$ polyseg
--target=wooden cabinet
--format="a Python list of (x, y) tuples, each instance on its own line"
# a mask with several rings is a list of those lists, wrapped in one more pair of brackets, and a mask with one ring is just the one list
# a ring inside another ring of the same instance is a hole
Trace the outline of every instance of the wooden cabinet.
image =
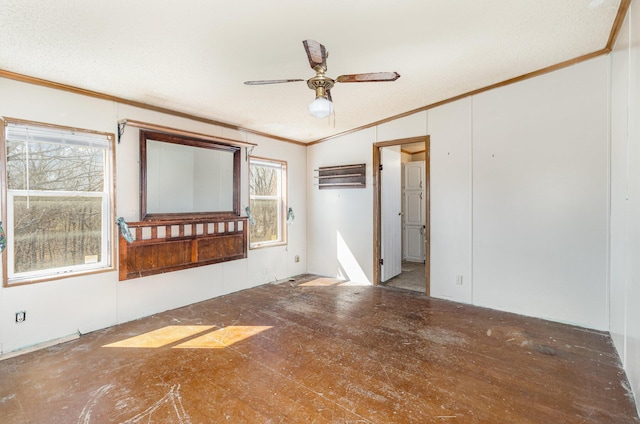
[(135, 238), (132, 242), (128, 242), (120, 234), (119, 265), (119, 280), (124, 280), (238, 259), (247, 258), (247, 217), (225, 219), (189, 221), (148, 221), (127, 223), (128, 227)]

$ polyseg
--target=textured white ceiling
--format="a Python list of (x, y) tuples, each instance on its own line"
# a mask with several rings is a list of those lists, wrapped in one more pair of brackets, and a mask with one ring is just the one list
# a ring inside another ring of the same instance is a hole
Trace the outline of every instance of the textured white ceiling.
[[(603, 49), (606, 46), (621, 0), (356, 0), (280, 0), (276, 1), (254, 0), (223, 1), (189, 0), (0, 0), (0, 69), (165, 108), (293, 140), (309, 142), (366, 125)], [(311, 38), (325, 45), (329, 53), (327, 75), (334, 78), (342, 74), (396, 70), (402, 77), (395, 82), (338, 84), (331, 90), (336, 114), (321, 121), (308, 115), (307, 106), (315, 97), (305, 82), (259, 86), (243, 85), (245, 80), (297, 78), (307, 79), (313, 76), (301, 41)]]

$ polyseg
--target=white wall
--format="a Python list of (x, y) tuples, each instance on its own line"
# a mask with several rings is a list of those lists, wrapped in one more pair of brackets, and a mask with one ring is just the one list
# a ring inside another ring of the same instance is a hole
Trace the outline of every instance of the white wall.
[[(373, 276), (373, 246), (372, 207), (373, 203), (372, 180), (372, 142), (376, 139), (375, 129), (369, 129), (308, 147), (307, 158), (307, 200), (308, 222), (313, 224), (307, 226), (308, 271), (323, 275), (336, 276), (361, 283), (371, 283)], [(315, 169), (322, 166), (338, 166), (339, 165), (366, 163), (366, 189), (318, 189)]]
[(608, 57), (600, 57), (588, 62), (474, 96), (472, 113), (473, 177), (473, 303), (479, 305), (604, 330), (608, 330), (607, 290), (608, 200)]
[[(466, 98), (429, 111), (429, 132), (431, 136), (430, 153), (430, 191), (431, 211), (430, 220), (431, 296), (472, 304), (472, 224), (472, 126), (472, 99)], [(462, 276), (462, 285), (455, 284), (457, 276)]]
[(634, 0), (621, 30), (612, 56), (611, 79), (611, 241), (610, 299), (611, 304), (610, 331), (616, 347), (619, 353), (635, 396), (636, 402), (640, 410), (640, 306), (640, 231), (640, 16), (640, 3)]
[[(462, 100), (310, 147), (308, 157), (309, 170), (326, 165), (366, 162), (370, 167), (373, 142), (430, 134), (431, 138), (431, 282), (433, 296), (604, 330), (608, 329), (607, 289), (608, 255), (608, 57), (600, 57), (577, 65)], [(339, 258), (335, 237), (336, 232), (349, 242), (350, 251), (370, 283), (373, 273), (371, 236), (373, 227), (372, 187), (369, 180), (366, 190), (312, 190), (309, 195), (310, 226), (308, 231), (309, 271), (335, 275)], [(456, 285), (457, 275), (463, 275), (463, 285)]]
[[(119, 282), (117, 271), (0, 289), (0, 354), (61, 338), (79, 332), (83, 333), (250, 287), (306, 272), (306, 151), (305, 147), (192, 121), (109, 101), (0, 78), (0, 115), (9, 117), (114, 133), (119, 119), (130, 119), (255, 143), (254, 155), (287, 161), (289, 176), (289, 204), (295, 211), (296, 219), (289, 227), (289, 245), (251, 250), (245, 259)], [(116, 217), (121, 216), (128, 221), (139, 221), (139, 153), (138, 128), (126, 127), (121, 143), (116, 145)], [(242, 169), (243, 187), (241, 199), (242, 211), (248, 203), (248, 169), (243, 151)], [(27, 320), (19, 325), (14, 322), (15, 312), (27, 310)], [(294, 262), (295, 254), (302, 258), (298, 264)]]

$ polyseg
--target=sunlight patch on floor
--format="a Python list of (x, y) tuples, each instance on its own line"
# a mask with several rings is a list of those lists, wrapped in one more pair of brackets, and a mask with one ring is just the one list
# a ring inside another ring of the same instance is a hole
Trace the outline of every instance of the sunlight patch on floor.
[(174, 348), (222, 348), (227, 347), (233, 344), (272, 328), (271, 326), (228, 326), (192, 339), (173, 347)]
[(201, 325), (189, 326), (172, 325), (174, 326), (168, 326), (146, 333), (117, 342), (106, 345), (104, 347), (144, 348), (157, 348), (171, 344), (183, 339), (208, 330), (214, 327)]
[[(273, 327), (270, 326), (231, 326), (220, 328), (214, 326), (200, 325), (173, 325), (168, 326), (103, 346), (104, 347), (131, 348), (159, 348), (185, 340), (172, 348), (223, 348), (243, 340)], [(197, 337), (193, 337), (201, 333), (206, 333)], [(214, 328), (218, 328), (214, 331), (209, 331)]]

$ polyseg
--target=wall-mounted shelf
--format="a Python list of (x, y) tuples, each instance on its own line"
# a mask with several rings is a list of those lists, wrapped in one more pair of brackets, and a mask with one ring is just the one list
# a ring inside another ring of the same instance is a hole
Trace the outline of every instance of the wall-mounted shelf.
[(355, 164), (353, 165), (348, 165), (324, 167), (320, 167), (314, 171), (319, 172), (317, 176), (319, 189), (361, 188), (366, 188), (366, 164)]
[(128, 226), (134, 238), (133, 242), (128, 242), (120, 236), (119, 271), (119, 280), (124, 280), (239, 259), (247, 258), (247, 217), (228, 218), (230, 219), (179, 221), (161, 221), (129, 222)]

